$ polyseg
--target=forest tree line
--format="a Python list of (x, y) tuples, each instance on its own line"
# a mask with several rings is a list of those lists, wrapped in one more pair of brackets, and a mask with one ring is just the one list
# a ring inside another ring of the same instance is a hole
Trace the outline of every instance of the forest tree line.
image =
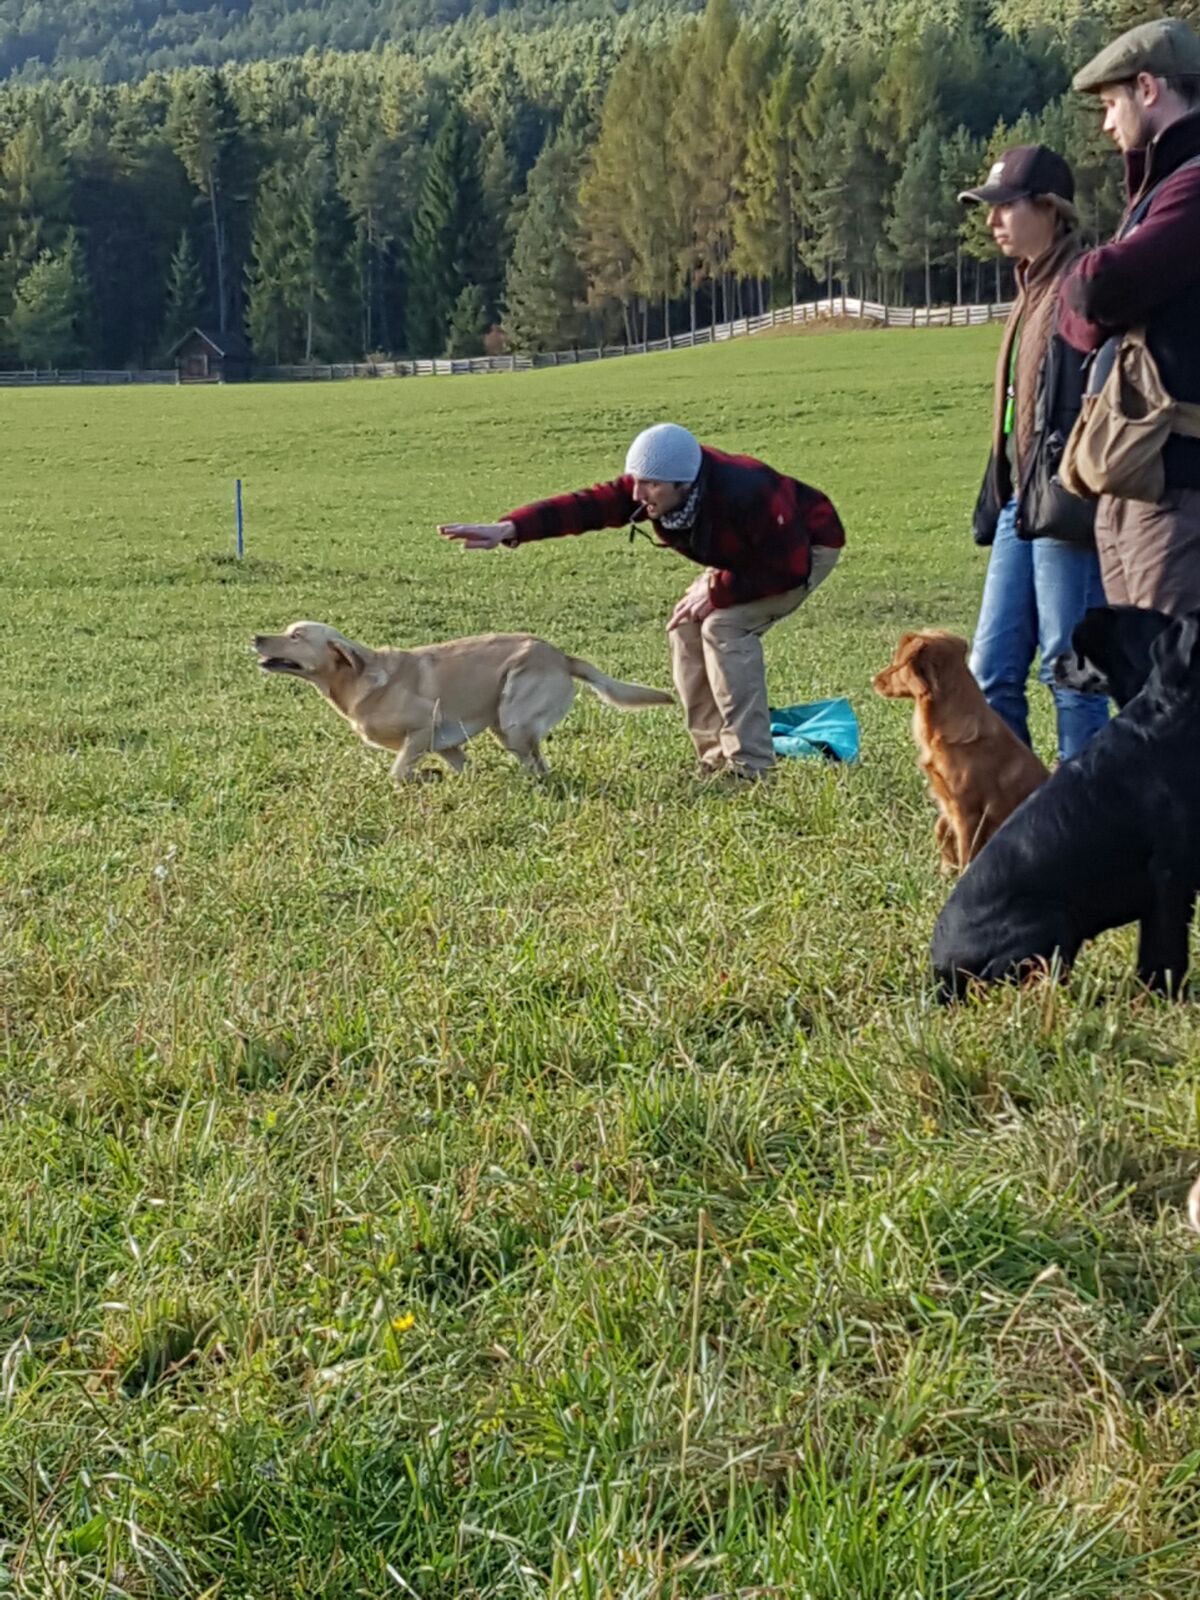
[[(581, 32), (602, 32), (622, 43), (635, 32), (643, 41), (703, 7), (704, 0), (303, 0), (73, 0), (0, 0), (0, 77), (33, 81), (48, 76), (107, 83), (139, 79), (151, 72), (330, 51), (356, 52), (392, 45), (419, 55), (472, 47), (487, 37), (554, 33), (558, 50), (572, 51)], [(1154, 13), (1137, 0), (1060, 0), (1052, 7), (1040, 0), (746, 0), (752, 17), (776, 13), (825, 44), (878, 43), (929, 25), (954, 33), (986, 24), (1009, 33), (1047, 32), (1069, 46), (1091, 33), (1112, 32)], [(1173, 12), (1194, 17), (1200, 10), (1200, 0), (1177, 0)]]
[(46, 78), (0, 84), (0, 365), (156, 365), (191, 325), (248, 336), (260, 360), (271, 362), (474, 353), (505, 344), (524, 351), (651, 338), (815, 294), (850, 293), (897, 302), (991, 298), (1008, 289), (982, 218), (954, 198), (1004, 144), (1044, 139), (1073, 161), (1086, 232), (1102, 237), (1120, 212), (1120, 162), (1099, 129), (1095, 105), (1069, 94), (1069, 76), (1110, 20), (1081, 6), (1057, 34), (1025, 22), (1005, 28), (979, 0), (889, 6), (890, 26), (871, 28), (873, 0), (856, 0), (864, 26), (840, 32), (817, 0), (796, 17), (710, 0), (701, 16), (665, 6), (606, 25), (451, 28), (439, 48), (309, 52), (289, 59), (152, 72), (132, 83)]

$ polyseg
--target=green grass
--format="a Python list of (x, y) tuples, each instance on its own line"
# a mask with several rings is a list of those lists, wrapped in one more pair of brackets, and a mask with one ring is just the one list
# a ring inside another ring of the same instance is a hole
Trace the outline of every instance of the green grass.
[[(1178, 1206), (1200, 1154), (1196, 1013), (1133, 994), (1128, 932), (1099, 941), (1064, 992), (1003, 993), (949, 1015), (929, 1001), (924, 952), (943, 893), (905, 712), (868, 689), (905, 626), (971, 627), (983, 572), (966, 527), (986, 443), (994, 330), (782, 339), (512, 378), (207, 390), (1, 394), (0, 577), (4, 625), (0, 839), (0, 1596), (798, 1597), (802, 1600), (1184, 1600), (1200, 1584), (1200, 1278)], [(809, 479), (833, 494), (849, 528), (849, 553), (817, 598), (768, 642), (770, 682), (781, 701), (849, 692), (864, 725), (864, 762), (850, 770), (794, 763), (764, 792), (723, 794), (697, 784), (677, 714), (620, 715), (583, 695), (548, 747), (555, 776), (539, 787), (487, 741), (466, 778), (394, 792), (383, 753), (366, 750), (310, 689), (257, 674), (248, 637), (308, 615), (379, 645), (528, 627), (618, 673), (667, 684), (666, 612), (693, 574), (678, 559), (619, 533), (470, 558), (434, 538), (435, 521), (496, 517), (515, 502), (613, 473), (636, 428), (667, 415)], [(245, 479), (248, 558), (230, 562), (232, 478)]]

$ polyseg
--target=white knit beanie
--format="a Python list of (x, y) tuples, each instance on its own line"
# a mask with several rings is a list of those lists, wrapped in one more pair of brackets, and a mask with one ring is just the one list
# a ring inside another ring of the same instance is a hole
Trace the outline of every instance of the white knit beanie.
[(692, 485), (698, 476), (702, 465), (701, 446), (693, 434), (683, 427), (672, 423), (660, 423), (646, 429), (637, 436), (627, 451), (625, 474), (639, 479)]

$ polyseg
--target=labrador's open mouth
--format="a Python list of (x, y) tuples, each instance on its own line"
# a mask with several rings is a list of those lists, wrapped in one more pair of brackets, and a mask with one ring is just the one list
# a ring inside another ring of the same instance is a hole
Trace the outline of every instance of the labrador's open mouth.
[(283, 672), (302, 673), (303, 669), (298, 662), (285, 658), (268, 656), (260, 656), (258, 664), (263, 671), (270, 672)]

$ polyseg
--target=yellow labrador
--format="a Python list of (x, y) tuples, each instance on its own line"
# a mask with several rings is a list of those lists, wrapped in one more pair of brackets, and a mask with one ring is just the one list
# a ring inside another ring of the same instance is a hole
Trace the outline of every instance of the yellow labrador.
[(465, 742), (487, 729), (532, 772), (548, 772), (539, 742), (571, 709), (577, 680), (585, 682), (603, 701), (623, 709), (673, 703), (669, 693), (613, 679), (585, 661), (569, 656), (543, 640), (524, 634), (478, 636), (406, 650), (374, 650), (354, 642), (327, 625), (301, 620), (279, 635), (256, 635), (254, 643), (262, 670), (299, 677), (315, 685), (367, 744), (397, 752), (390, 774), (398, 783), (411, 779), (425, 754), (436, 753), (456, 773), (466, 766)]

